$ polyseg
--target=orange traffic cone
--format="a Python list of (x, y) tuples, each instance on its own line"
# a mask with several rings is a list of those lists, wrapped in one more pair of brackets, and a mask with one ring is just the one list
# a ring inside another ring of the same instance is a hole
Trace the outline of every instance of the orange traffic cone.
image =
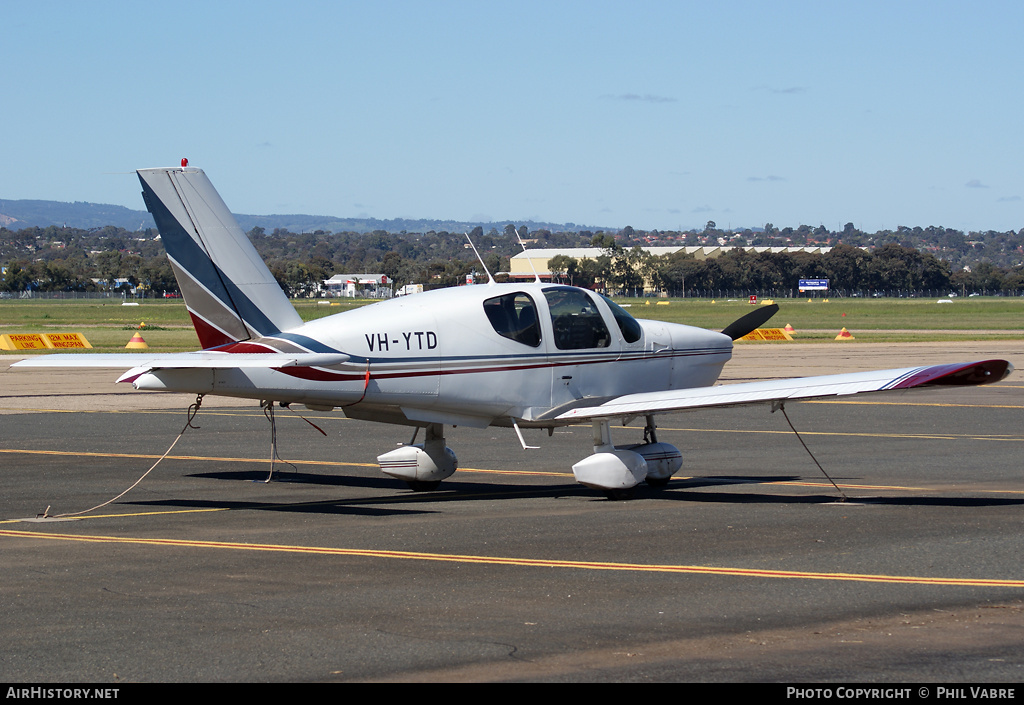
[(131, 339), (125, 347), (127, 349), (148, 349), (148, 345), (143, 338), (140, 333), (135, 333)]
[(836, 337), (835, 340), (855, 340), (854, 336), (844, 327), (841, 331)]
[(789, 333), (794, 333), (795, 329), (790, 325), (792, 324), (787, 324), (784, 328), (785, 331)]

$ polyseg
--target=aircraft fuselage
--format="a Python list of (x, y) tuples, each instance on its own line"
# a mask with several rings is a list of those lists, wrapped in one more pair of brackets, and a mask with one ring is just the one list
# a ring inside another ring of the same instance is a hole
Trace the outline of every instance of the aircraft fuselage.
[(524, 425), (552, 426), (552, 417), (576, 405), (632, 393), (713, 385), (731, 355), (732, 340), (723, 334), (694, 327), (649, 320), (638, 321), (599, 294), (574, 287), (533, 283), (482, 285), (439, 290), (388, 300), (316, 320), (275, 335), (218, 347), (225, 352), (308, 352), (343, 353), (349, 361), (331, 366), (263, 369), (154, 370), (134, 380), (136, 388), (210, 394), (304, 404), (315, 408), (340, 407), (349, 416), (403, 424), (506, 425), (513, 419)]

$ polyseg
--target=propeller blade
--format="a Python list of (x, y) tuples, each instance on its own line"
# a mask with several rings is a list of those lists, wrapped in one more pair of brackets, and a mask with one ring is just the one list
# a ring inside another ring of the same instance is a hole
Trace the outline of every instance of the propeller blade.
[(725, 328), (722, 333), (728, 336), (733, 340), (739, 339), (758, 328), (770, 319), (779, 309), (778, 304), (771, 304), (762, 306), (738, 319)]

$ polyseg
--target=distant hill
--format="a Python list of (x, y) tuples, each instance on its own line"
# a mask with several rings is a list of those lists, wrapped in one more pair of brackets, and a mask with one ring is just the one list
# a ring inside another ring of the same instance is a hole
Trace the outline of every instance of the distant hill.
[[(10, 230), (18, 230), (28, 227), (64, 226), (83, 229), (90, 229), (113, 226), (136, 232), (156, 226), (149, 212), (114, 205), (79, 202), (72, 203), (40, 200), (0, 200), (0, 225)], [(451, 220), (399, 219), (386, 220), (293, 214), (277, 215), (253, 215), (235, 214), (240, 226), (246, 231), (258, 226), (269, 233), (278, 228), (297, 233), (321, 231), (332, 232), (369, 232), (380, 230), (397, 233), (404, 231), (413, 232), (445, 231), (459, 233), (469, 231), (478, 226), (487, 232), (492, 228), (502, 231), (506, 223), (478, 222), (464, 222)], [(576, 225), (520, 221), (514, 225), (528, 227), (530, 231), (545, 229), (555, 232), (594, 228)]]
[(28, 227), (66, 226), (83, 229), (99, 228), (111, 225), (133, 231), (156, 226), (148, 211), (139, 211), (116, 205), (77, 202), (71, 203), (40, 200), (0, 200), (0, 224), (10, 230), (18, 230)]

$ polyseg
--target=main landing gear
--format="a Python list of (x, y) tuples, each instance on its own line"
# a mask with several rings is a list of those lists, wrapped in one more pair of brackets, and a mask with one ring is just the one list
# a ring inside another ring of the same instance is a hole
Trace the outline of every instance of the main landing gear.
[[(592, 423), (594, 453), (572, 466), (575, 479), (585, 486), (602, 491), (612, 500), (632, 499), (637, 484), (646, 481), (651, 487), (663, 487), (682, 466), (681, 452), (670, 444), (658, 442), (654, 417), (647, 415), (642, 443), (623, 446), (613, 446), (611, 439), (609, 419), (595, 419)], [(419, 428), (415, 431), (409, 444), (377, 457), (382, 473), (403, 481), (414, 491), (435, 491), (442, 481), (455, 473), (458, 463), (456, 455), (445, 443), (442, 423), (430, 423), (425, 428), (425, 442), (414, 445)], [(277, 452), (276, 422), (273, 401), (262, 401), (261, 405), (271, 425), (271, 468), (267, 483), (273, 478), (275, 459), (279, 459)]]
[[(653, 487), (664, 487), (682, 465), (681, 452), (673, 445), (658, 442), (653, 416), (648, 416), (642, 443), (615, 447), (611, 440), (609, 419), (593, 420), (593, 454), (572, 466), (574, 476), (582, 485), (602, 491), (612, 500), (631, 499), (638, 484), (645, 481)], [(413, 491), (429, 491), (437, 489), (441, 481), (451, 476), (457, 468), (457, 459), (454, 452), (445, 445), (442, 424), (427, 424), (425, 443), (415, 444), (416, 432), (411, 443), (377, 457), (382, 473), (405, 482)]]
[[(377, 457), (382, 473), (404, 481), (413, 491), (429, 491), (437, 489), (441, 481), (452, 475), (457, 468), (457, 459), (455, 453), (445, 445), (442, 424), (434, 424), (426, 426), (426, 438), (424, 443), (414, 445), (410, 444), (381, 455)], [(414, 443), (419, 428), (413, 436)]]
[(644, 481), (655, 487), (665, 486), (673, 474), (679, 470), (682, 464), (681, 453), (675, 446), (657, 441), (653, 415), (647, 417), (643, 443), (625, 446), (613, 446), (610, 435), (610, 422), (607, 418), (593, 420), (593, 433), (594, 453), (573, 466), (573, 473), (577, 480), (585, 486), (604, 491), (610, 500), (632, 499), (636, 485)]

